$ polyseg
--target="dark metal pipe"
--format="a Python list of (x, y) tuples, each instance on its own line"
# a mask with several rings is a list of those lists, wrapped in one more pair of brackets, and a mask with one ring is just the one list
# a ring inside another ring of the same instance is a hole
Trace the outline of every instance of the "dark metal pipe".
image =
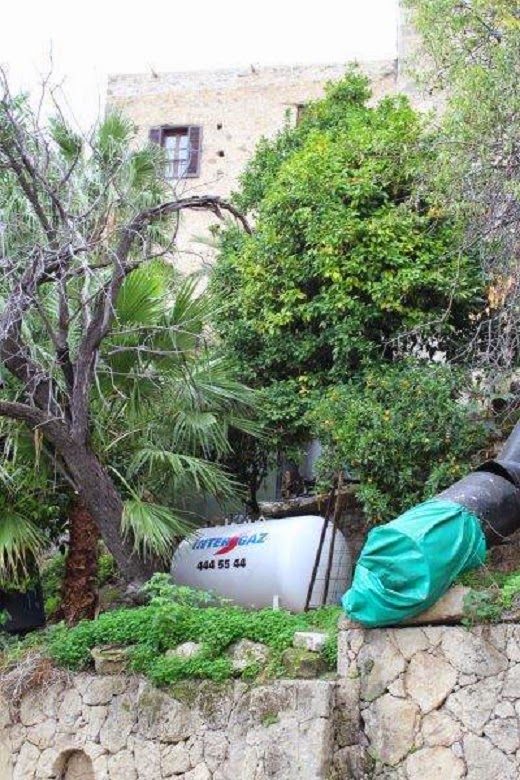
[(505, 443), (497, 459), (485, 462), (474, 472), (456, 483), (435, 497), (455, 502), (471, 511), (480, 519), (488, 547), (499, 544), (505, 538), (520, 528), (520, 423), (518, 423)]

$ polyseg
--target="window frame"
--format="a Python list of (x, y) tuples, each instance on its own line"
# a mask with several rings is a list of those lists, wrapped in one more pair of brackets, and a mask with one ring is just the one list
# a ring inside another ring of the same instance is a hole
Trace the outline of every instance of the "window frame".
[(202, 149), (202, 143), (203, 129), (201, 125), (176, 124), (177, 125), (168, 124), (150, 128), (149, 135), (150, 141), (158, 144), (163, 149), (165, 149), (165, 138), (169, 136), (174, 136), (178, 137), (185, 136), (188, 140), (189, 153), (187, 171), (181, 175), (176, 175), (165, 177), (169, 181), (178, 181), (190, 178), (196, 178), (200, 176)]

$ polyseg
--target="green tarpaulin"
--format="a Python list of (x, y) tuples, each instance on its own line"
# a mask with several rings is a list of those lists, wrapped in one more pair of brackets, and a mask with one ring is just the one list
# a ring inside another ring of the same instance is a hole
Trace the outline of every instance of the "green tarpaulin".
[(438, 600), (460, 573), (483, 564), (486, 556), (486, 543), (478, 518), (459, 504), (439, 499), (432, 499), (411, 509), (395, 520), (370, 532), (356, 567), (352, 585), (342, 599), (343, 608), (351, 619), (372, 627), (396, 624), (425, 610)]

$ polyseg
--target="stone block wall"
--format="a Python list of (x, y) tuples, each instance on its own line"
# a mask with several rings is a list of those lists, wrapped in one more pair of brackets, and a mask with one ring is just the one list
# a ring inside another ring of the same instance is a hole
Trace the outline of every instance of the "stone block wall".
[(347, 626), (340, 633), (339, 670), (349, 703), (348, 724), (336, 737), (335, 764), (338, 778), (382, 778), (393, 780), (514, 780), (520, 777), (520, 626), (511, 624), (477, 626), (469, 630), (461, 626), (425, 626), (369, 630)]
[(222, 686), (207, 684), (179, 685), (174, 695), (167, 695), (142, 680), (125, 676), (100, 676), (81, 674), (26, 693), (18, 707), (9, 707), (5, 700), (0, 703), (0, 780), (164, 780), (171, 778), (190, 780), (262, 780), (266, 778), (320, 780), (327, 775), (333, 748), (334, 682), (325, 680), (307, 681), (281, 681), (271, 685), (250, 687), (240, 682)]
[(264, 685), (179, 683), (168, 694), (133, 676), (81, 674), (60, 677), (25, 694), (16, 705), (0, 699), (0, 780), (262, 780), (511, 780), (520, 778), (520, 625), (506, 624), (473, 627), (433, 625), (367, 630), (343, 622), (339, 638), (339, 663), (337, 679), (283, 680)]

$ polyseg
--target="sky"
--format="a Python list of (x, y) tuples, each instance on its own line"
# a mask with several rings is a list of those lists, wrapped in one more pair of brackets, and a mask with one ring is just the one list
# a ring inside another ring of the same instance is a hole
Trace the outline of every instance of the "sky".
[(20, 0), (3, 5), (0, 32), (0, 63), (7, 68), (12, 88), (36, 91), (52, 65), (52, 81), (59, 85), (75, 118), (85, 130), (102, 111), (108, 73), (167, 72), (201, 70), (239, 66), (337, 62), (372, 59), (386, 59), (396, 57), (397, 0), (263, 0), (253, 3), (242, 0), (201, 0), (181, 3), (175, 0), (133, 3), (117, 0), (91, 0), (80, 5), (72, 0)]

